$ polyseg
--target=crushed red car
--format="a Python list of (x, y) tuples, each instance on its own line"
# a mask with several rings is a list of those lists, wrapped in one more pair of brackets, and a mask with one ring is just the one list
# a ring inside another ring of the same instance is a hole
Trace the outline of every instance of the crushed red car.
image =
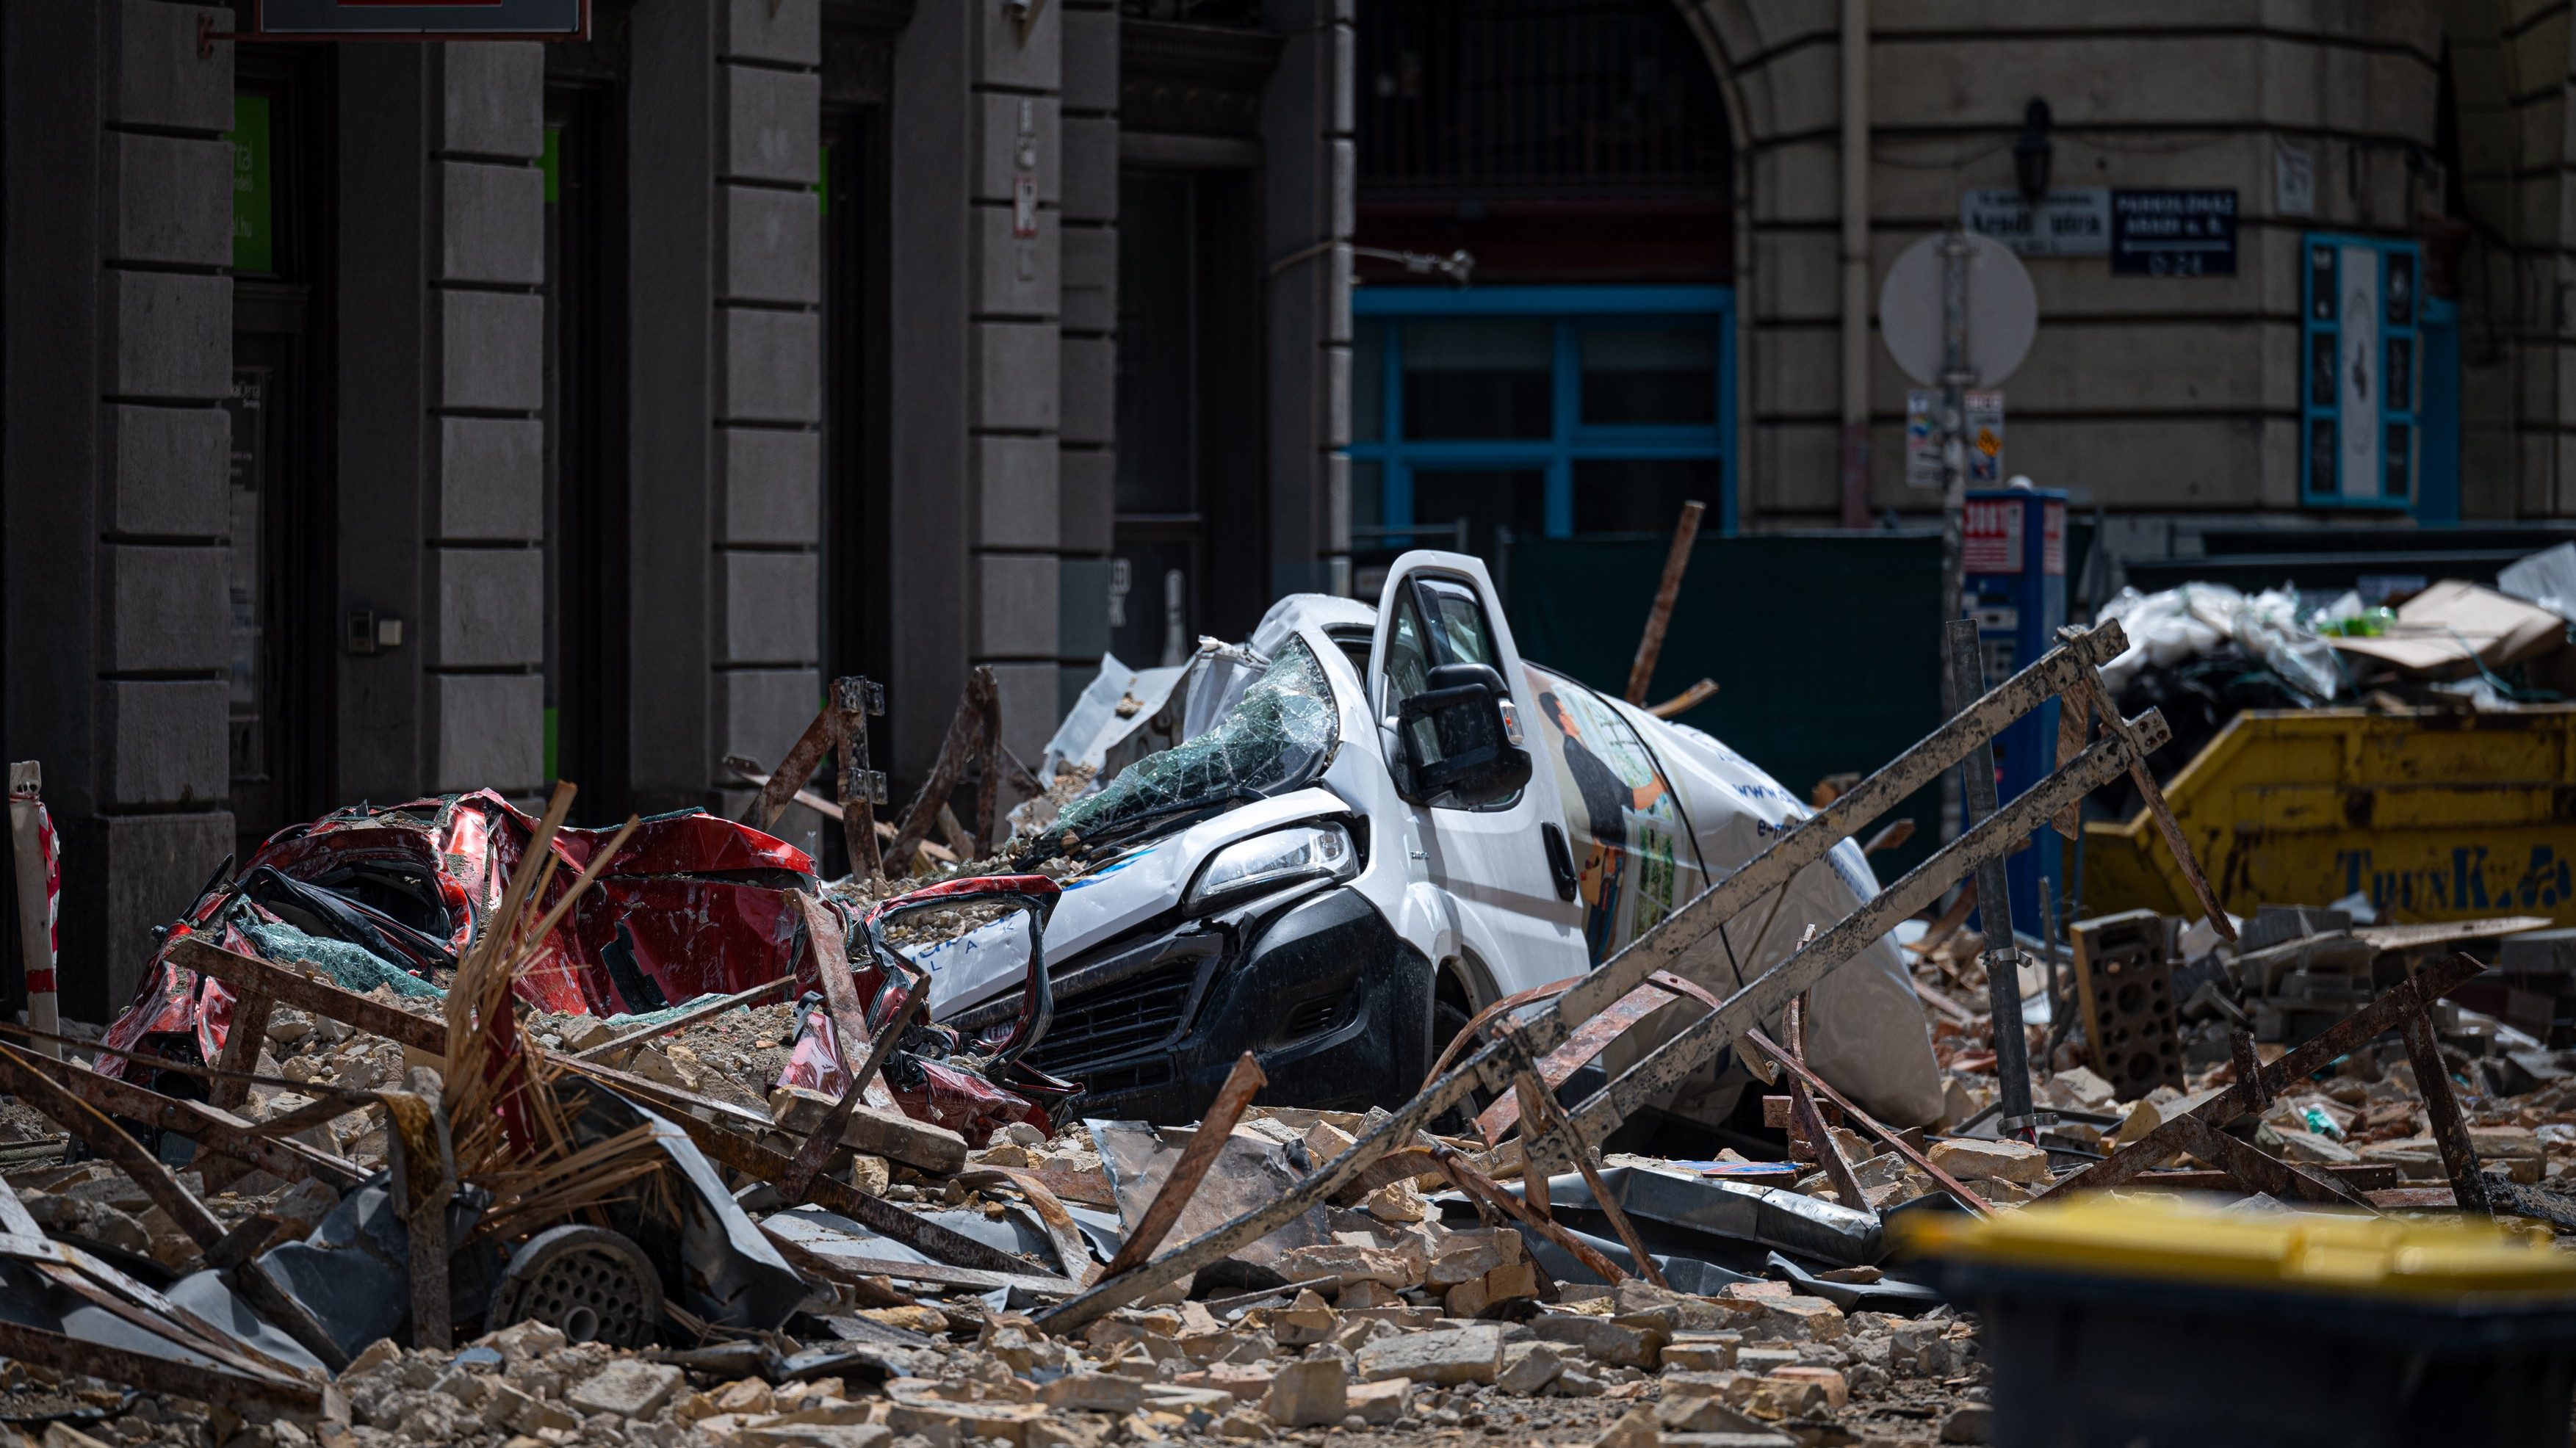
[[(476, 938), (532, 842), (538, 822), (489, 790), (379, 807), (351, 806), (270, 837), (236, 875), (219, 870), (184, 918), (167, 928), (135, 1000), (104, 1034), (106, 1046), (211, 1062), (221, 1050), (232, 1018), (232, 988), (170, 963), (172, 944), (191, 935), (243, 954), (321, 969), (345, 988), (430, 996)], [(1042, 877), (955, 880), (877, 904), (862, 921), (820, 887), (809, 855), (754, 828), (692, 809), (644, 819), (516, 980), (516, 995), (538, 1011), (608, 1017), (643, 1015), (790, 976), (819, 1003), (817, 933), (834, 938), (874, 1034), (913, 1010), (927, 977), (885, 938), (885, 924), (911, 912), (988, 896), (1045, 915), (1056, 887)], [(885, 1064), (896, 1100), (908, 1114), (957, 1129), (977, 1146), (1010, 1120), (1047, 1125), (1042, 1099), (1061, 1099), (1075, 1089), (1017, 1063), (1045, 1028), (1045, 974), (1031, 971), (1033, 1009), (993, 1042), (908, 1020)], [(827, 1090), (848, 1082), (827, 1034), (808, 1046), (820, 1010), (806, 1009), (795, 1056), (780, 1080)], [(549, 846), (559, 861), (538, 908), (550, 907), (612, 837), (608, 831), (559, 828)], [(129, 1062), (108, 1054), (99, 1069), (121, 1075)], [(161, 1089), (186, 1089), (174, 1072)]]

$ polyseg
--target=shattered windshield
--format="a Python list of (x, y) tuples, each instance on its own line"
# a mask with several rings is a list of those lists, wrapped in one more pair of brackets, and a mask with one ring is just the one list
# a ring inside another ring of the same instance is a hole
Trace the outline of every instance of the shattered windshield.
[(1303, 642), (1292, 639), (1228, 712), (1203, 733), (1130, 765), (1095, 794), (1069, 804), (1059, 818), (1058, 840), (1068, 833), (1083, 842), (1100, 843), (1152, 820), (1229, 802), (1269, 796), (1306, 784), (1319, 775), (1329, 760), (1339, 727), (1332, 693), (1318, 662)]

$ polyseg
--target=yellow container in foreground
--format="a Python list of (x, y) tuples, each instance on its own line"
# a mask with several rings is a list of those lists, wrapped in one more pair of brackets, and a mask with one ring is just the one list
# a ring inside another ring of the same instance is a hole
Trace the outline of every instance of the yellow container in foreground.
[[(2221, 904), (2248, 917), (2262, 903), (2322, 905), (2360, 891), (2369, 897), (2381, 923), (2420, 923), (2527, 912), (2576, 923), (2576, 705), (2501, 713), (2357, 710), (2251, 711), (2238, 715), (2164, 787), (2168, 799)], [(2194, 918), (2201, 912), (2144, 810), (2127, 823), (2086, 825), (2083, 908), (2092, 917), (2141, 907)]]
[(1917, 1216), (1900, 1225), (1902, 1249), (1953, 1261), (2090, 1276), (2113, 1276), (2229, 1287), (2336, 1293), (2437, 1304), (2500, 1296), (2576, 1295), (2576, 1256), (2494, 1224), (2458, 1218), (2421, 1220), (2321, 1212), (2245, 1213), (2173, 1197), (2090, 1194), (2063, 1204), (2044, 1203), (1987, 1219)]

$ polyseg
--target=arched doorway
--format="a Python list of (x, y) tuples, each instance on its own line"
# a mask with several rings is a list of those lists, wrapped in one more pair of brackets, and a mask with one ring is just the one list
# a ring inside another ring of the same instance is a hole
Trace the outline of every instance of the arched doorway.
[[(1706, 504), (1711, 529), (1732, 530), (1736, 499), (1734, 152), (1726, 107), (1700, 41), (1673, 0), (1379, 0), (1361, 10), (1358, 43), (1358, 178), (1352, 398), (1352, 523), (1357, 592), (1371, 597), (1375, 570), (1405, 546), (1460, 546), (1504, 568), (1510, 539), (1666, 531), (1685, 499)], [(1463, 281), (1418, 259), (1472, 257)]]

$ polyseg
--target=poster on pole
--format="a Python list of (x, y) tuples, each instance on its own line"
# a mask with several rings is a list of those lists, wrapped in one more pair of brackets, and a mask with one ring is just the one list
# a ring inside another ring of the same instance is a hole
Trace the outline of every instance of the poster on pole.
[(2000, 390), (1968, 391), (1965, 396), (1966, 478), (1969, 487), (1992, 487), (2000, 484), (2004, 429), (2004, 395)]
[(1910, 389), (1907, 395), (1906, 460), (1905, 482), (1908, 488), (1938, 490), (1944, 486), (1940, 448), (1940, 419), (1942, 392), (1934, 389)]

